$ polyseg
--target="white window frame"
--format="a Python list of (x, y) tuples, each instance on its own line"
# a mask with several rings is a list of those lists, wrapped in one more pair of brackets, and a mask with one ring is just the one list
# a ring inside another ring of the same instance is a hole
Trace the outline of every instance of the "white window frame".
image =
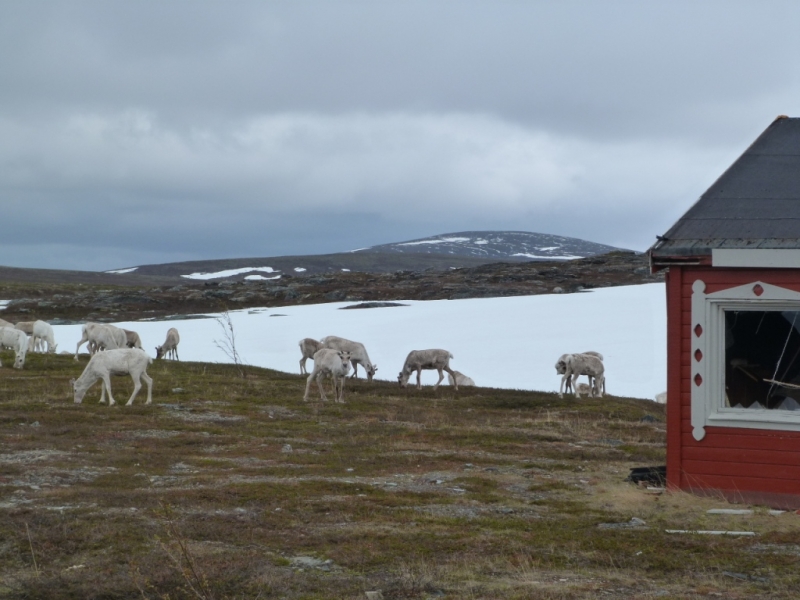
[[(705, 293), (706, 283), (697, 279), (692, 286), (691, 333), (691, 420), (693, 437), (699, 441), (705, 437), (705, 426), (732, 427), (789, 431), (800, 431), (800, 411), (788, 411), (772, 409), (734, 408), (725, 406), (725, 310), (779, 311), (800, 311), (800, 292), (758, 281), (708, 294)], [(697, 361), (697, 350), (701, 353), (701, 358)], [(698, 325), (702, 330), (698, 336)]]

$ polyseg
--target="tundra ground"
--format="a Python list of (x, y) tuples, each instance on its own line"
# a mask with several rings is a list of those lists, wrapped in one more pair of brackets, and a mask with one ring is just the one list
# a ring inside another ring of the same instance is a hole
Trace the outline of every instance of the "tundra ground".
[[(560, 399), (554, 394), (480, 388), (404, 390), (385, 382), (347, 381), (346, 404), (302, 402), (305, 378), (247, 366), (241, 378), (235, 366), (157, 361), (148, 370), (154, 381), (153, 405), (143, 406), (143, 393), (130, 408), (122, 405), (133, 389), (129, 377), (113, 379), (116, 407), (98, 405), (99, 387), (92, 387), (82, 405), (73, 404), (69, 379), (78, 376), (87, 362), (56, 355), (29, 355), (24, 370), (0, 369), (0, 597), (26, 599), (147, 598), (210, 598), (363, 599), (368, 591), (380, 591), (384, 599), (473, 598), (501, 599), (644, 598), (795, 598), (800, 584), (800, 516), (790, 513), (775, 515), (758, 506), (751, 515), (709, 515), (708, 508), (729, 506), (724, 501), (678, 493), (661, 494), (623, 481), (631, 467), (665, 464), (664, 407), (649, 401), (626, 398)], [(668, 529), (753, 531), (752, 537), (669, 534)]]

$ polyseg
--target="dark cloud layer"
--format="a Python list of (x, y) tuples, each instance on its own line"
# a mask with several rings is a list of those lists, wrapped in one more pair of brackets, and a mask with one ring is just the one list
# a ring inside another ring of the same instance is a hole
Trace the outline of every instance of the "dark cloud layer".
[(289, 3), (188, 1), (113, 3), (101, 2), (7, 2), (0, 9), (0, 262), (18, 266), (107, 269), (145, 263), (202, 258), (331, 252), (457, 230), (525, 228), (643, 250), (680, 215), (778, 114), (796, 114), (799, 5), (788, 2), (691, 2), (662, 4), (634, 2), (295, 2)]

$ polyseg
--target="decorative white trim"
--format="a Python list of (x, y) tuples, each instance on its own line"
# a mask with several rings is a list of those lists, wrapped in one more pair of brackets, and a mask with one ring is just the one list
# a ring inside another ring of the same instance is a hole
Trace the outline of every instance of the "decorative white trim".
[(800, 268), (800, 249), (712, 249), (712, 267), (747, 267), (770, 268)]
[(705, 426), (741, 427), (746, 428), (800, 431), (800, 411), (765, 410), (733, 408), (725, 406), (725, 338), (725, 310), (785, 310), (800, 311), (800, 292), (757, 281), (709, 294), (705, 293), (706, 283), (697, 279), (692, 285), (691, 316), (691, 420), (693, 437), (699, 441), (705, 437)]
[[(711, 345), (706, 343), (710, 329), (707, 324), (708, 319), (706, 303), (707, 297), (705, 293), (706, 285), (703, 281), (698, 279), (692, 283), (692, 291), (691, 348), (691, 376), (690, 380), (691, 390), (691, 420), (693, 437), (698, 441), (702, 440), (705, 435), (705, 426), (707, 422), (708, 411), (707, 392), (709, 385), (707, 368), (709, 353), (707, 348)], [(703, 354), (699, 362), (696, 358), (698, 350)]]

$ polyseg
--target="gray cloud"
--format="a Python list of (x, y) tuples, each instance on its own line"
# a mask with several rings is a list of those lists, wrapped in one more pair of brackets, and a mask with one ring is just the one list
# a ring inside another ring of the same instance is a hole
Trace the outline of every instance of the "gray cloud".
[(329, 252), (463, 229), (527, 229), (641, 249), (664, 231), (779, 113), (792, 114), (799, 97), (792, 59), (800, 49), (793, 28), (800, 11), (793, 3), (712, 2), (659, 5), (634, 2), (495, 3), (463, 2), (212, 3), (182, 2), (7, 4), (0, 12), (0, 224), (2, 262), (9, 265), (105, 269), (145, 263), (202, 258)]

